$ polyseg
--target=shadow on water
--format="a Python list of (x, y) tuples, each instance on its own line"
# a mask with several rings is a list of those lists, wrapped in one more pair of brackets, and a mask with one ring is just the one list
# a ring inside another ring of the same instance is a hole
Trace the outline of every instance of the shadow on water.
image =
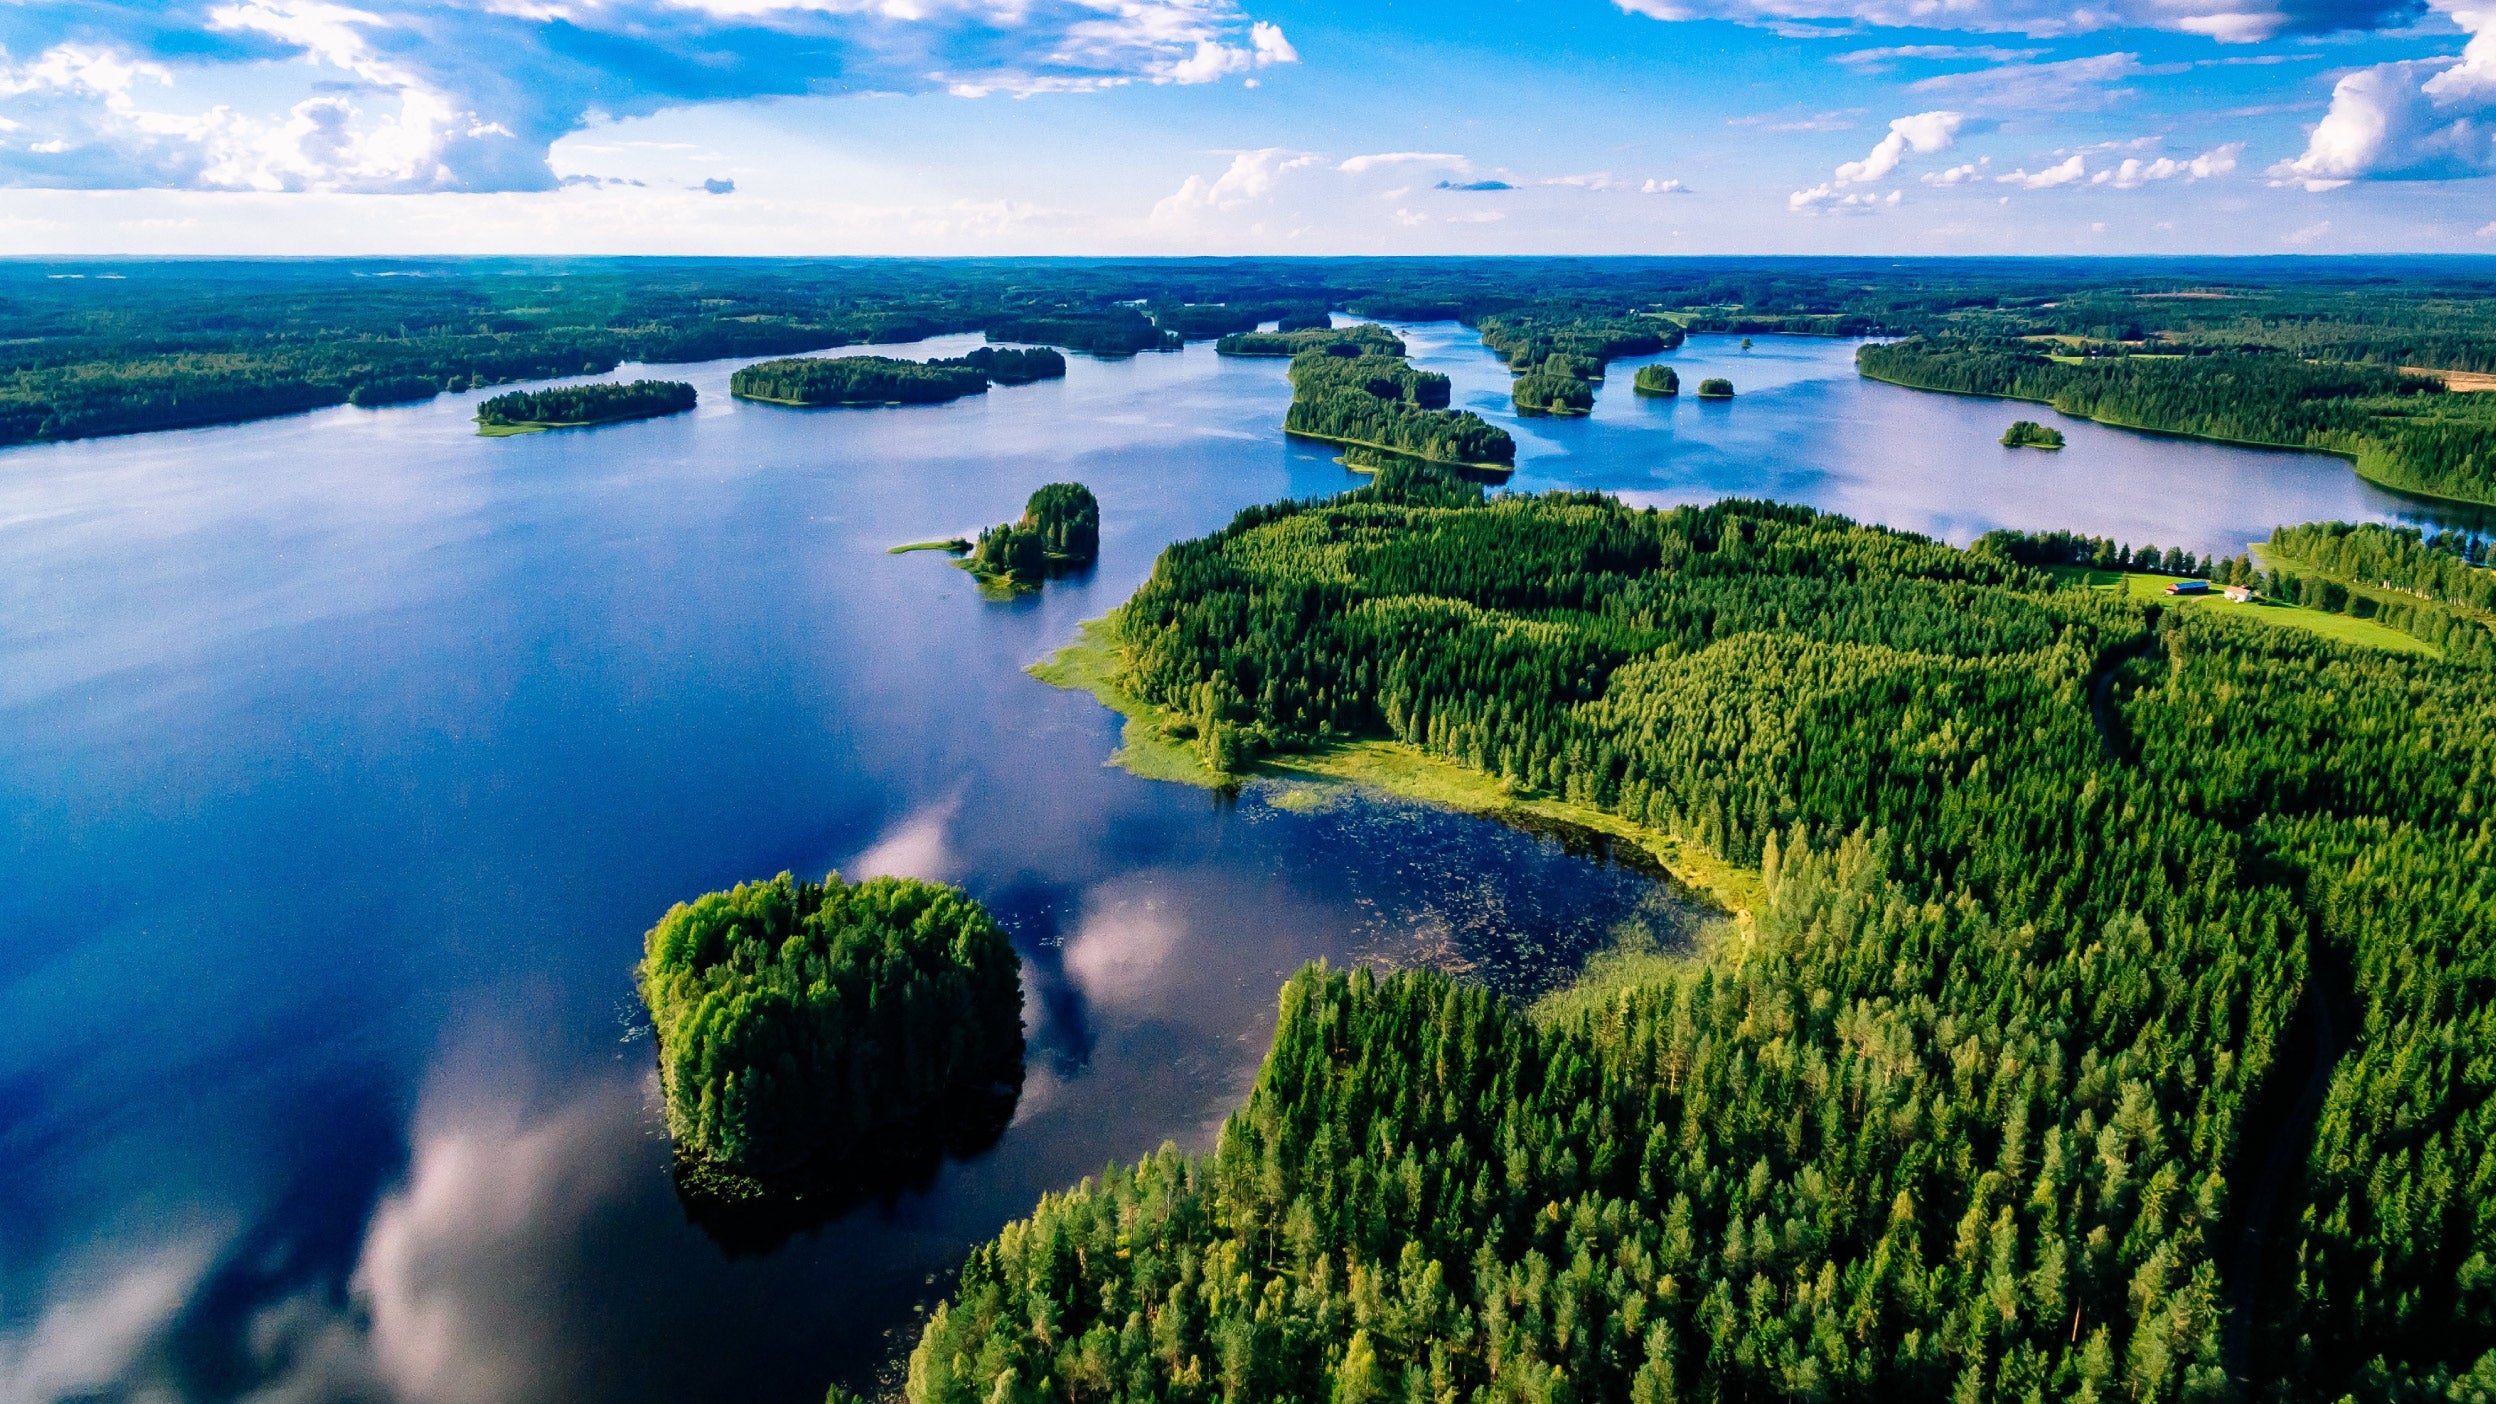
[(688, 1223), (699, 1228), (732, 1258), (765, 1256), (865, 1205), (877, 1202), (889, 1211), (904, 1196), (929, 1190), (946, 1160), (971, 1160), (993, 1149), (1013, 1120), (1026, 1075), (1019, 1065), (1009, 1081), (959, 1096), (928, 1118), (878, 1131), (873, 1141), (764, 1180), (745, 1176), (682, 1154), (674, 1156), (670, 1177)]

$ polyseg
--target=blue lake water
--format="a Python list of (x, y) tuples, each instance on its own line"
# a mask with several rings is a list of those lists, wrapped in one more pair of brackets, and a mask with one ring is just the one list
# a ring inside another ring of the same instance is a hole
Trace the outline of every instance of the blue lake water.
[[(1437, 962), (1530, 994), (1627, 926), (1671, 936), (1689, 913), (1641, 878), (1499, 826), (1393, 801), (1289, 805), (1256, 788), (1232, 800), (1105, 770), (1117, 719), (1020, 671), (1133, 589), (1164, 544), (1216, 528), (1244, 505), (1354, 484), (1328, 451), (1282, 440), (1283, 364), (1220, 360), (1201, 344), (941, 407), (805, 412), (731, 402), (727, 363), (661, 370), (699, 386), (695, 413), (628, 426), (483, 440), (468, 420), (479, 397), (0, 453), (0, 1027), (0, 1399), (810, 1400), (832, 1379), (870, 1386), (969, 1246), (1047, 1191), (1170, 1139), (1201, 1148), (1245, 1091), (1270, 1031), (1275, 986), (1307, 959)], [(837, 868), (955, 880), (994, 907), (1025, 954), (1034, 1063), (1013, 1121), (993, 1148), (770, 1249), (724, 1247), (676, 1202), (629, 980), (642, 933), (670, 902), (749, 877)], [(1619, 364), (1590, 419), (1513, 422), (1502, 368), (1459, 327), (1408, 328), (1418, 360), (1520, 436), (1516, 489), (1600, 488), (1642, 503), (1776, 495), (1957, 540), (2006, 524), (2232, 552), (2284, 520), (2418, 518), (2329, 458), (2204, 446), (2073, 424), (2058, 456), (1993, 443), (2020, 408), (1858, 382), (1847, 342), (1701, 337), (1671, 355), (1684, 380), (1727, 374), (1734, 402), (1640, 400)], [(1040, 483), (1086, 481), (1105, 504), (1098, 568), (1011, 603), (987, 602), (942, 556), (885, 549), (1009, 518)]]

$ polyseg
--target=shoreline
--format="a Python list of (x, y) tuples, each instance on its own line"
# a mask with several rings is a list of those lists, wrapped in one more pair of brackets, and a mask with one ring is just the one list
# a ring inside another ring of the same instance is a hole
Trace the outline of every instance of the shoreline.
[(2380, 490), (2427, 503), (2483, 511), (2496, 510), (2496, 501), (2466, 498), (2395, 483), (2367, 471), (2363, 453), (2315, 445), (2242, 439), (2148, 426), (2115, 419), (2064, 411), (2047, 398), (1933, 386), (1875, 373), (1858, 365), (1858, 375), (1863, 379), (1919, 392), (2040, 405), (2071, 418), (2144, 435), (2275, 452), (2315, 454), (2343, 459), (2360, 480)]
[(1726, 912), (1743, 931), (1766, 896), (1760, 872), (1735, 865), (1693, 840), (1589, 805), (1514, 787), (1502, 779), (1436, 757), (1409, 743), (1385, 738), (1340, 739), (1303, 751), (1267, 754), (1236, 775), (1218, 772), (1203, 763), (1193, 746), (1169, 738), (1162, 729), (1169, 713), (1117, 685), (1118, 648), (1110, 637), (1117, 611), (1079, 624), (1076, 638), (1024, 671), (1052, 687), (1086, 693), (1124, 719), (1120, 748), (1105, 761), (1140, 777), (1218, 790), (1255, 782), (1364, 787), (1540, 833), (1576, 831), (1629, 847), (1660, 869), (1671, 882)]

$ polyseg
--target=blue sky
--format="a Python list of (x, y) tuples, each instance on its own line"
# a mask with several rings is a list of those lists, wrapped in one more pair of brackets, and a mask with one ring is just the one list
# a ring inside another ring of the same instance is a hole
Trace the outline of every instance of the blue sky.
[(2374, 0), (1388, 0), (1344, 6), (1276, 0), (193, 0), (90, 2), (0, 6), (0, 253), (255, 253), (2070, 253), (2496, 250), (2496, 11)]

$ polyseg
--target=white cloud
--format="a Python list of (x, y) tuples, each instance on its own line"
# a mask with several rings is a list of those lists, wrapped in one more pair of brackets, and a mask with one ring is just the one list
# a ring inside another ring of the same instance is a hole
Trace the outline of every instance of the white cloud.
[(225, 1242), (218, 1233), (173, 1241), (151, 1252), (119, 1254), (101, 1250), (75, 1262), (55, 1294), (39, 1302), (21, 1332), (0, 1336), (0, 1399), (31, 1402), (116, 1395), (141, 1347), (160, 1334), (196, 1291)]
[(2014, 184), (2026, 189), (2044, 189), (2075, 183), (2086, 177), (2085, 160), (2081, 154), (2074, 153), (2062, 162), (2033, 173), (2023, 169), (1995, 177), (1997, 183)]
[(1678, 177), (1659, 181), (1649, 177), (1641, 186), (1641, 192), (1649, 194), (1687, 194), (1694, 193)]
[(1899, 206), (1903, 193), (1894, 189), (1885, 197), (1869, 192), (1844, 193), (1828, 183), (1789, 194), (1789, 211), (1805, 214), (1870, 214)]
[(948, 838), (948, 827), (960, 805), (958, 798), (925, 807), (905, 817), (842, 868), (852, 881), (879, 876), (900, 876), (939, 882), (950, 880), (961, 866)]
[(1920, 177), (1922, 183), (1935, 186), (1951, 186), (1969, 183), (1980, 179), (1980, 163), (1972, 162), (1955, 166), (1936, 172), (1928, 172)]
[(2281, 236), (2282, 242), (2295, 246), (2304, 246), (2312, 244), (2326, 235), (2332, 227), (2331, 220), (2324, 220), (2297, 229)]
[(1615, 178), (1609, 171), (1548, 177), (1539, 182), (1546, 185), (1563, 186), (1595, 190), (1607, 189), (1615, 183)]
[(2476, 237), (2483, 238), (2496, 238), (2496, 221), (2492, 221), (2474, 231)]
[(2339, 78), (2326, 115), (2311, 132), (2305, 152), (2275, 165), (2267, 171), (2274, 183), (2323, 192), (2356, 180), (2408, 179), (2429, 180), (2460, 179), (2496, 173), (2496, 12), (2454, 11), (2451, 16), (2473, 34), (2460, 57), (2379, 63)]
[(1150, 218), (1156, 225), (1180, 222), (1206, 212), (1233, 210), (1269, 195), (1283, 174), (1316, 164), (1322, 157), (1278, 146), (1236, 153), (1228, 169), (1210, 182), (1200, 175), (1189, 175), (1178, 190), (1155, 205)]
[(2075, 6), (2055, 0), (1954, 0), (1944, 5), (1928, 0), (1614, 0), (1619, 9), (1665, 21), (1727, 20), (1799, 35), (1843, 35), (1850, 29), (1797, 28), (1796, 21), (2054, 37), (2109, 29), (2140, 28), (2202, 35), (2225, 42), (2251, 42), (2285, 35), (2400, 27), (2411, 20), (2415, 7), (2406, 0), (2106, 0)]
[(2181, 178), (2190, 182), (2228, 173), (2235, 169), (2244, 149), (2244, 143), (2233, 141), (2185, 161), (2163, 157), (2145, 163), (2137, 158), (2127, 158), (2115, 167), (2098, 170), (2091, 178), (2092, 184), (2106, 184), (2118, 189), (2133, 189), (2152, 182)]
[(1466, 157), (1452, 153), (1398, 151), (1357, 155), (1346, 159), (1338, 165), (1337, 170), (1358, 174), (1387, 165), (1412, 164), (1466, 169), (1471, 165)]
[[(27, 146), (0, 151), (0, 183), (101, 188), (156, 187), (299, 191), (547, 190), (558, 185), (547, 154), (555, 140), (597, 124), (699, 103), (849, 91), (949, 91), (959, 95), (1081, 93), (1136, 83), (1192, 85), (1299, 60), (1281, 28), (1241, 12), (1238, 0), (466, 0), (451, 4), (409, 0), (211, 0), (197, 7), (101, 0), (84, 8), (80, 37), (15, 66), (0, 52), (0, 104), (7, 120), (35, 129)], [(179, 91), (180, 101), (154, 105), (156, 91)]]
[(1876, 181), (1892, 173), (1908, 153), (1932, 154), (1951, 147), (1966, 118), (1956, 111), (1930, 111), (1893, 119), (1888, 134), (1861, 160), (1837, 166), (1832, 184), (1839, 186)]

